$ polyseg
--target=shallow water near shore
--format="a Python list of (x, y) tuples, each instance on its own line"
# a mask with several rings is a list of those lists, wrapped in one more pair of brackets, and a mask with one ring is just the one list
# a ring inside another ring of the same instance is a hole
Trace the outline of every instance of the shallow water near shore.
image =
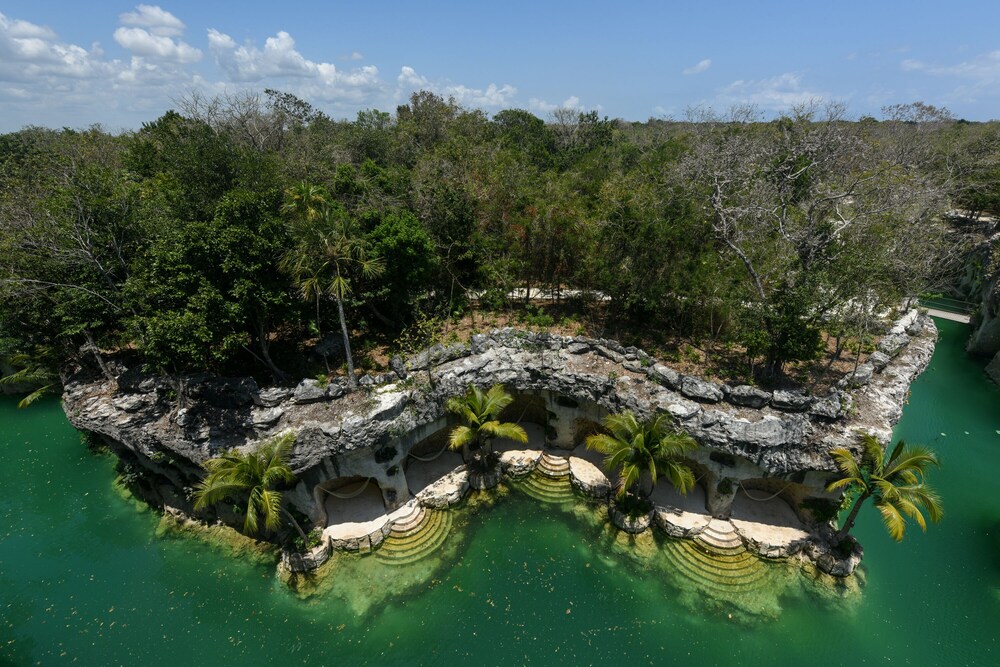
[(513, 491), (492, 507), (466, 511), (444, 546), (417, 569), (400, 568), (398, 594), (385, 597), (395, 573), (366, 556), (340, 565), (338, 584), (302, 600), (276, 579), (274, 565), (234, 559), (218, 549), (192, 538), (157, 537), (158, 514), (139, 511), (113, 490), (114, 460), (88, 452), (53, 399), (20, 412), (11, 398), (0, 401), (0, 664), (296, 664), (363, 663), (400, 664), (555, 664), (624, 663), (726, 665), (750, 663), (832, 665), (884, 662), (918, 665), (1000, 665), (1000, 503), (995, 472), (1000, 468), (1000, 391), (982, 374), (982, 364), (964, 355), (965, 326), (938, 320), (942, 336), (929, 369), (917, 381), (895, 436), (934, 446), (944, 465), (930, 478), (945, 499), (946, 519), (923, 534), (915, 527), (899, 545), (886, 536), (873, 509), (863, 513), (856, 532), (865, 547), (866, 586), (861, 594), (840, 601), (809, 593), (801, 575), (768, 574), (772, 594), (741, 601), (757, 616), (742, 615), (740, 605), (716, 605), (672, 575), (656, 553), (663, 540), (636, 545), (648, 558), (630, 556), (591, 514), (563, 505), (544, 504)]

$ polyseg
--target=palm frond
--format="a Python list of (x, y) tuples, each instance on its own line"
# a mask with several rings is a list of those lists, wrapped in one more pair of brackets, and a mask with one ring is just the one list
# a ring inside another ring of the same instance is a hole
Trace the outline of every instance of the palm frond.
[(852, 477), (841, 477), (827, 484), (826, 491), (830, 492), (857, 484), (863, 484), (863, 479)]
[(622, 466), (619, 473), (618, 496), (623, 497), (638, 481), (641, 474), (641, 470), (638, 466), (629, 463)]
[(17, 406), (20, 410), (28, 407), (46, 395), (56, 384), (49, 384), (33, 391), (20, 400)]
[(906, 525), (905, 519), (894, 504), (881, 499), (875, 501), (875, 505), (880, 513), (889, 534), (895, 541), (901, 541), (904, 537)]
[(595, 434), (586, 437), (585, 442), (586, 448), (603, 454), (610, 455), (622, 448), (622, 442), (607, 434)]
[(476, 439), (475, 431), (468, 426), (458, 425), (453, 428), (449, 435), (449, 447), (453, 450), (460, 450), (465, 446), (471, 446)]
[(833, 459), (838, 469), (847, 477), (857, 479), (862, 478), (862, 474), (857, 462), (851, 452), (845, 448), (835, 448), (828, 452)]
[(194, 506), (196, 510), (200, 510), (224, 500), (230, 499), (239, 495), (246, 491), (246, 487), (242, 484), (230, 481), (220, 480), (214, 483), (208, 483), (202, 482), (197, 485), (194, 495), (195, 502)]
[(665, 475), (676, 489), (683, 495), (685, 495), (694, 488), (696, 482), (694, 474), (690, 467), (679, 461), (671, 460), (666, 463)]
[(262, 513), (264, 517), (264, 526), (267, 531), (275, 531), (280, 527), (281, 519), (281, 506), (282, 494), (272, 490), (262, 489), (261, 494), (261, 503)]
[(924, 508), (927, 512), (928, 516), (932, 522), (936, 523), (940, 522), (944, 515), (944, 511), (942, 505), (940, 496), (932, 489), (925, 484), (920, 484), (905, 489), (904, 494), (907, 499)]
[(503, 438), (522, 443), (528, 443), (528, 436), (524, 428), (516, 424), (510, 423), (503, 423), (496, 421), (485, 422), (481, 427), (481, 431), (490, 438)]
[(224, 500), (246, 497), (244, 531), (248, 534), (256, 534), (260, 527), (260, 518), (262, 514), (266, 530), (276, 530), (280, 525), (281, 493), (273, 487), (293, 481), (294, 476), (286, 461), (295, 439), (294, 434), (289, 433), (263, 443), (254, 450), (244, 453), (233, 450), (204, 462), (203, 467), (207, 474), (196, 486), (194, 495), (195, 509), (201, 510)]
[(244, 529), (245, 533), (252, 535), (258, 533), (259, 527), (259, 515), (262, 510), (262, 487), (254, 487), (249, 495), (245, 514)]

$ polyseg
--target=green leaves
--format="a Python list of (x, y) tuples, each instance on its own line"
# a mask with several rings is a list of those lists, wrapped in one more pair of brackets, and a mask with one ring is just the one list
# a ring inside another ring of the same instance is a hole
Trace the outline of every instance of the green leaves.
[(914, 521), (922, 530), (926, 530), (925, 512), (932, 522), (939, 522), (943, 516), (940, 497), (925, 481), (927, 469), (938, 464), (937, 458), (929, 448), (918, 446), (908, 447), (901, 439), (891, 450), (884, 453), (877, 439), (868, 434), (861, 434), (862, 455), (859, 463), (847, 448), (837, 448), (829, 452), (843, 476), (826, 485), (828, 491), (844, 490), (858, 494), (857, 500), (838, 535), (842, 540), (852, 528), (859, 509), (865, 500), (872, 498), (891, 537), (899, 542), (904, 536), (908, 518)]
[(282, 494), (273, 488), (279, 485), (289, 483), (296, 478), (286, 462), (295, 439), (294, 434), (290, 433), (260, 444), (257, 449), (247, 453), (232, 451), (203, 463), (207, 475), (196, 487), (194, 495), (195, 509), (200, 510), (224, 500), (246, 498), (244, 530), (247, 534), (256, 534), (261, 530), (260, 521), (263, 517), (263, 529), (271, 533), (280, 527), (282, 510), (281, 505)]
[(449, 446), (455, 450), (469, 450), (479, 465), (491, 460), (491, 441), (495, 438), (504, 438), (527, 444), (528, 438), (526, 431), (519, 425), (508, 422), (500, 422), (499, 418), (504, 409), (513, 402), (513, 398), (499, 383), (485, 391), (474, 385), (469, 386), (465, 395), (450, 398), (445, 404), (446, 410), (459, 417), (465, 424), (454, 426), (449, 437)]
[[(608, 415), (603, 421), (603, 425), (609, 432), (589, 436), (585, 441), (587, 448), (605, 454), (605, 466), (610, 470), (618, 471), (619, 479), (616, 490), (619, 499), (628, 493), (647, 496), (660, 477), (664, 477), (684, 495), (691, 490), (696, 481), (692, 470), (682, 459), (698, 445), (691, 437), (673, 428), (669, 416), (662, 414), (640, 423), (630, 410), (621, 413)], [(645, 475), (651, 487), (647, 491), (641, 488), (640, 480)]]

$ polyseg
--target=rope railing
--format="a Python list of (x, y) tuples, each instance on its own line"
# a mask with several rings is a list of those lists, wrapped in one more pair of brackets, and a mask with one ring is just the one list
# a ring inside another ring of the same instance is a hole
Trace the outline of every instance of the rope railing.
[(784, 487), (770, 496), (763, 498), (757, 498), (750, 494), (748, 490), (740, 480), (738, 484), (746, 496), (750, 499), (757, 502), (766, 502), (777, 497), (791, 486), (792, 482), (787, 483)]
[(446, 443), (442, 449), (432, 456), (428, 457), (422, 457), (417, 455), (410, 452), (408, 456), (418, 461), (424, 462), (428, 462), (433, 461), (440, 457), (444, 452), (450, 449), (449, 445)]
[(363, 485), (357, 490), (348, 494), (339, 494), (331, 490), (320, 488), (321, 490), (329, 495), (339, 499), (351, 499), (356, 497), (363, 493), (373, 479), (374, 478), (368, 477)]

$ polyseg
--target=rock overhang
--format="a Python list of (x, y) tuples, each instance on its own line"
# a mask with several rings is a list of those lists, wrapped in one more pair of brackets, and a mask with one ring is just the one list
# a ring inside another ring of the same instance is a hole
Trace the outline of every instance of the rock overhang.
[(203, 378), (195, 384), (190, 406), (178, 411), (168, 398), (168, 383), (148, 378), (129, 383), (68, 381), (63, 395), (66, 412), (75, 427), (103, 435), (144, 456), (166, 451), (195, 464), (233, 447), (244, 447), (291, 430), (299, 434), (290, 462), (300, 477), (329, 459), (363, 450), (375, 450), (429, 424), (441, 424), (447, 417), (443, 404), (449, 397), (463, 393), (470, 382), (485, 387), (499, 382), (516, 394), (550, 394), (597, 406), (606, 413), (631, 409), (642, 417), (665, 411), (705, 448), (751, 460), (768, 475), (781, 476), (803, 471), (835, 471), (826, 451), (839, 445), (857, 449), (857, 432), (865, 431), (887, 441), (905, 403), (910, 383), (928, 365), (937, 332), (931, 319), (911, 309), (894, 323), (870, 360), (824, 397), (783, 390), (768, 392), (745, 385), (732, 387), (681, 374), (636, 348), (623, 346), (615, 341), (504, 329), (473, 336), (470, 345), (436, 346), (410, 358), (394, 360), (392, 373), (369, 377), (362, 388), (353, 392), (337, 381), (324, 385), (307, 379), (294, 388), (258, 387), (252, 379)]

